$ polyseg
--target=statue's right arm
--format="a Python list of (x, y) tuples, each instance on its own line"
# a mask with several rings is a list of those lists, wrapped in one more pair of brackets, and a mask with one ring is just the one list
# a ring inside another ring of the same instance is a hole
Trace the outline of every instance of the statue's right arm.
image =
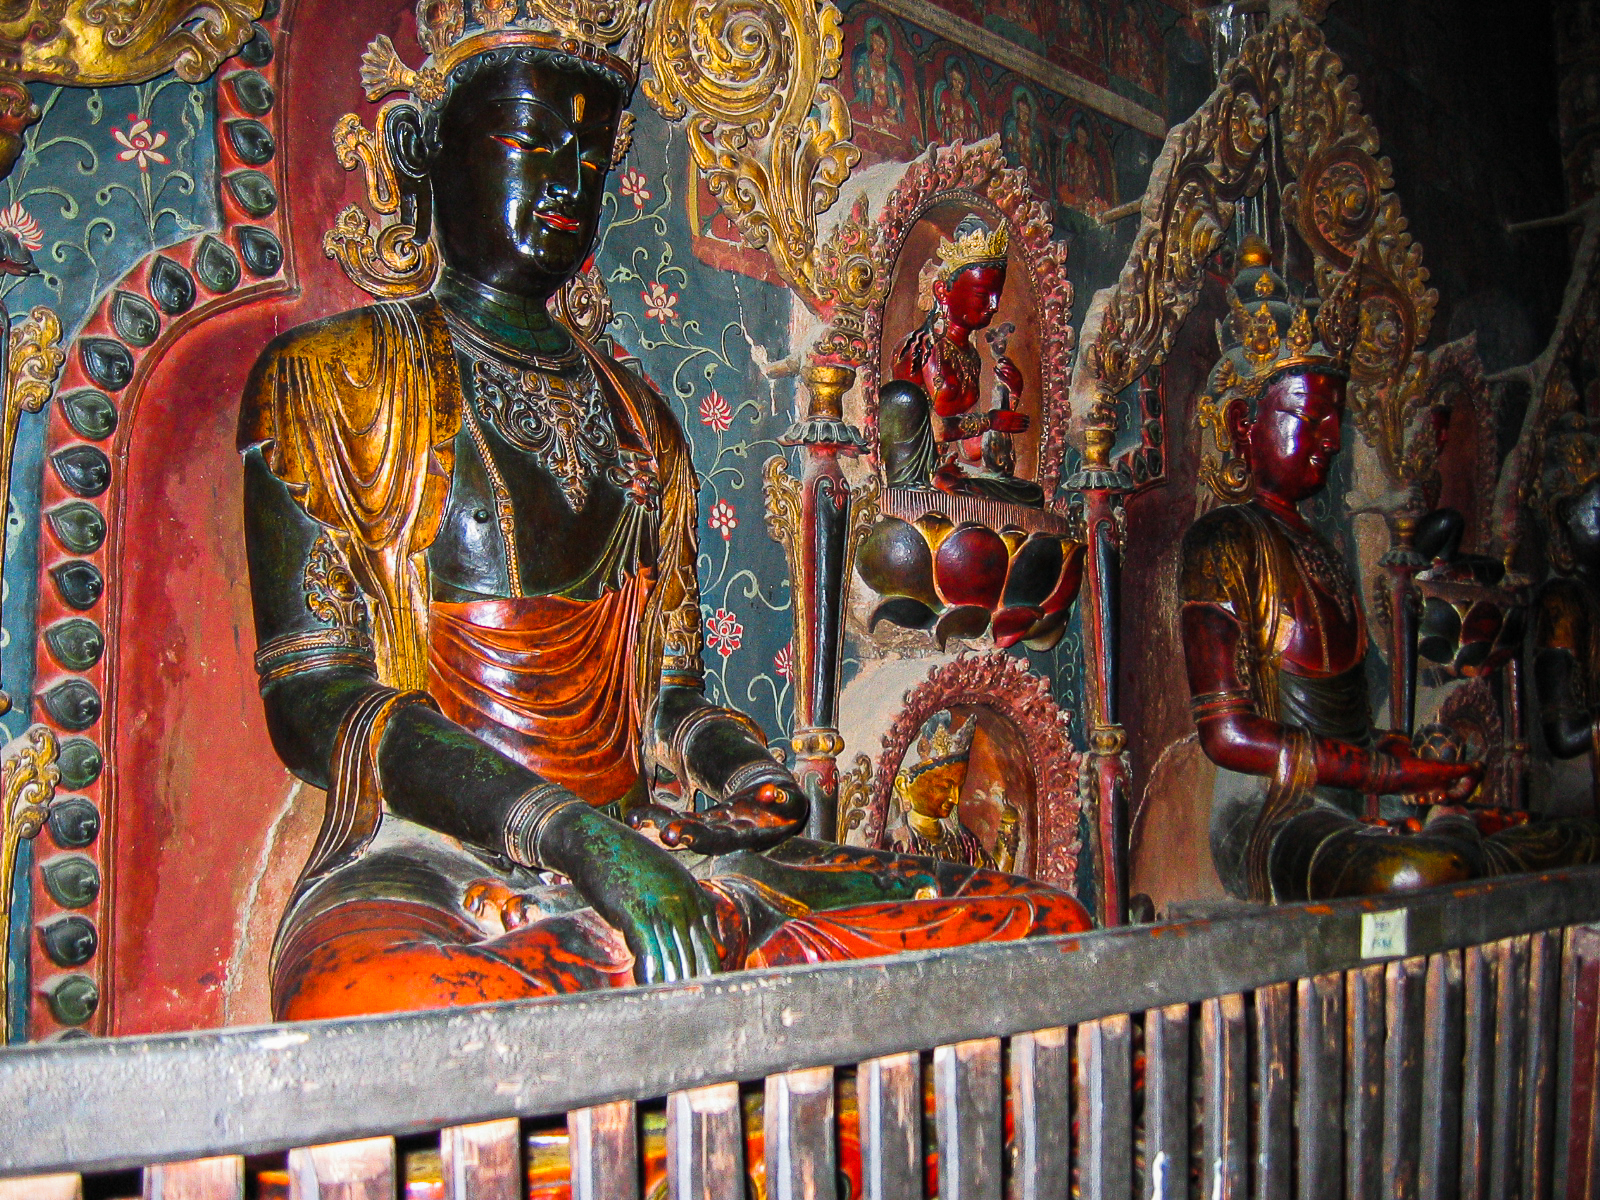
[[(710, 900), (670, 854), (608, 816), (579, 802), (554, 814), (538, 840), (540, 862), (523, 865), (546, 867), (569, 877), (608, 922), (620, 930), (638, 959), (635, 973), (640, 982), (672, 981), (719, 970)], [(543, 780), (426, 705), (413, 705), (395, 712), (378, 747), (377, 762), (386, 807), (401, 817), (504, 855), (507, 828), (517, 801)], [(307, 607), (306, 566), (324, 532), (267, 466), (259, 446), (245, 451), (245, 531), (260, 652), (292, 644), (287, 639), (330, 631)], [(328, 654), (328, 646), (279, 656), (263, 678), (262, 695), (269, 731), (280, 758), (294, 774), (316, 787), (328, 788), (339, 725), (360, 699), (382, 688), (370, 658), (361, 662), (359, 639), (351, 636), (347, 653)]]
[[(1190, 693), (1197, 707), (1196, 724), (1202, 749), (1216, 765), (1246, 774), (1273, 776), (1289, 733), (1285, 726), (1257, 712), (1248, 681), (1239, 676), (1240, 648), (1246, 633), (1238, 618), (1221, 602), (1187, 601), (1182, 607), (1181, 628)], [(1470, 793), (1481, 776), (1481, 764), (1428, 761), (1409, 755), (1370, 750), (1340, 740), (1318, 736), (1311, 739), (1317, 784), (1376, 794), (1402, 794), (1443, 791), (1462, 796)]]

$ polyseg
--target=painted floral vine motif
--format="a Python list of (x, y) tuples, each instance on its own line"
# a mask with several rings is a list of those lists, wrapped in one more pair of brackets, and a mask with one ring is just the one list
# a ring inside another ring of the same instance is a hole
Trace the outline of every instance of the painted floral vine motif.
[(690, 441), (700, 485), (702, 530), (699, 562), (708, 695), (751, 712), (774, 734), (786, 733), (792, 721), (792, 690), (781, 639), (788, 638), (789, 580), (752, 515), (761, 512), (760, 480), (744, 463), (780, 449), (774, 435), (782, 428), (770, 391), (751, 356), (751, 339), (738, 318), (705, 324), (705, 314), (727, 312), (729, 297), (715, 293), (697, 260), (678, 261), (673, 248), (689, 241), (671, 181), (680, 177), (667, 160), (682, 152), (682, 138), (662, 127), (659, 141), (638, 145), (629, 159), (660, 154), (663, 162), (629, 161), (614, 177), (595, 259), (616, 308), (610, 333), (633, 354), (673, 407)]
[(1026, 741), (1035, 792), (1035, 828), (1034, 877), (1074, 891), (1081, 847), (1078, 786), (1082, 755), (1071, 747), (1067, 714), (1055, 703), (1046, 680), (1028, 671), (1020, 660), (1001, 651), (962, 656), (939, 667), (906, 696), (890, 730), (882, 738), (883, 749), (871, 774), (871, 792), (865, 803), (861, 834), (867, 846), (881, 845), (886, 832), (894, 777), (907, 751), (926, 720), (936, 712), (955, 706), (983, 706), (1012, 724)]
[[(900, 249), (915, 224), (932, 206), (948, 199), (998, 211), (1009, 228), (1011, 251), (1026, 267), (1026, 278), (1015, 280), (1029, 287), (1037, 313), (1041, 343), (1038, 386), (1041, 402), (1038, 478), (1049, 506), (1063, 475), (1069, 412), (1067, 398), (1075, 336), (1071, 324), (1073, 288), (1067, 277), (1067, 243), (1054, 240), (1050, 209), (1033, 197), (1025, 169), (1008, 167), (998, 138), (974, 144), (934, 147), (906, 171), (875, 221), (871, 252), (874, 273), (881, 282), (891, 278)], [(877, 449), (876, 402), (882, 335), (882, 303), (868, 309), (860, 378), (867, 401), (866, 426), (874, 455)]]

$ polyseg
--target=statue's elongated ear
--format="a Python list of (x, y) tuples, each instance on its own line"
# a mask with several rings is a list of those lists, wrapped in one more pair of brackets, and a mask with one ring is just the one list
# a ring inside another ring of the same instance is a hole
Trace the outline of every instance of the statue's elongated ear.
[(425, 242), (430, 235), (432, 201), (430, 172), (435, 154), (435, 138), (430, 136), (426, 120), (418, 108), (408, 103), (390, 108), (383, 123), (385, 147), (394, 169), (400, 202), (399, 214), (401, 221), (415, 229), (414, 241)]
[(1232, 454), (1248, 463), (1250, 456), (1249, 436), (1254, 424), (1248, 403), (1243, 398), (1235, 398), (1226, 405), (1223, 416), (1230, 440)]

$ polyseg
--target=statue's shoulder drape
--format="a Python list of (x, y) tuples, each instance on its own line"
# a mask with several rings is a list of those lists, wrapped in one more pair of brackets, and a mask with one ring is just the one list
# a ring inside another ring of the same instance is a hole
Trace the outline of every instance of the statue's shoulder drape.
[(453, 467), (453, 441), (461, 421), (461, 387), (449, 331), (435, 301), (427, 299), (383, 303), (296, 328), (271, 343), (257, 362), (245, 389), (239, 437), (240, 450), (260, 445), (270, 471), (287, 486), (305, 512), (332, 532), (361, 587), (371, 599), (379, 676), (387, 685), (407, 690), (425, 687), (428, 590), (425, 552), (434, 537), (449, 494)]
[(1184, 535), (1178, 590), (1182, 603), (1213, 603), (1231, 612), (1246, 633), (1243, 649), (1248, 657), (1239, 675), (1250, 682), (1259, 714), (1277, 720), (1278, 699), (1275, 673), (1281, 656), (1280, 632), (1285, 632), (1286, 583), (1294, 578), (1292, 565), (1285, 561), (1291, 552), (1272, 523), (1247, 504), (1221, 506), (1200, 517)]
[[(426, 688), (429, 590), (426, 552), (436, 535), (449, 497), (454, 461), (453, 445), (461, 422), (462, 384), (448, 327), (436, 302), (428, 297), (356, 309), (290, 331), (267, 346), (245, 386), (238, 448), (260, 447), (268, 467), (307, 514), (330, 531), (371, 604), (378, 673), (384, 684), (405, 690)], [(696, 564), (697, 485), (686, 439), (672, 412), (639, 376), (579, 339), (648, 445), (655, 464), (661, 509), (657, 575), (640, 629), (638, 694), (649, 704), (665, 671), (682, 683), (699, 677), (701, 636)]]

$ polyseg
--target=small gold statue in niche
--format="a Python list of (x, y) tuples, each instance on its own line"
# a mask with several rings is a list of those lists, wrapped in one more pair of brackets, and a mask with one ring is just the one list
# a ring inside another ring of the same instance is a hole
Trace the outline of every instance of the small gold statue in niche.
[(977, 214), (967, 214), (924, 266), (919, 277), (918, 308), (928, 315), (897, 346), (892, 365), (893, 380), (879, 394), (878, 421), (880, 447), (887, 485), (987, 497), (1038, 508), (1044, 501), (1040, 485), (1014, 476), (1016, 453), (1010, 436), (1028, 430), (1031, 418), (1014, 407), (1025, 384), (1020, 370), (1006, 354), (1007, 340), (1015, 328), (1004, 323), (987, 336), (994, 358), (995, 402), (991, 410), (977, 411), (981, 360), (971, 335), (989, 326), (1000, 304), (1007, 273), (1008, 235), (1004, 224), (993, 229)]
[(915, 748), (916, 762), (898, 770), (893, 790), (902, 812), (901, 822), (891, 835), (895, 850), (983, 868), (1010, 871), (1016, 860), (1020, 837), (1020, 812), (1007, 800), (1003, 784), (997, 783), (983, 795), (1000, 813), (993, 852), (961, 819), (959, 809), (977, 727), (977, 715), (971, 715), (958, 725), (952, 712), (943, 709), (923, 724)]

